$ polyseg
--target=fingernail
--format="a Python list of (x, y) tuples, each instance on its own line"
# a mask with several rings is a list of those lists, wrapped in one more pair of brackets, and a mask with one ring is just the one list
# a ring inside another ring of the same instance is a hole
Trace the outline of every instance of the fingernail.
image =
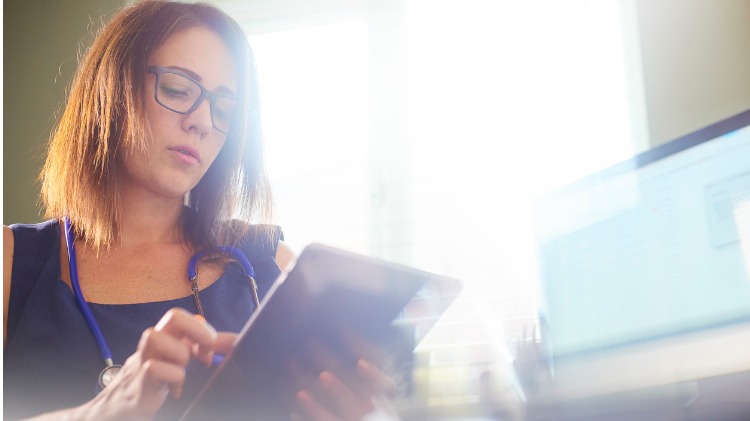
[(305, 390), (299, 390), (296, 395), (297, 399), (303, 403), (308, 404), (312, 403), (312, 399), (309, 393)]
[(322, 371), (319, 376), (320, 381), (325, 384), (328, 385), (332, 385), (334, 382), (334, 378), (333, 374), (328, 371)]
[(195, 314), (194, 317), (198, 320), (200, 321), (207, 327), (215, 334), (216, 332), (215, 328), (209, 323), (206, 320), (203, 316), (199, 314)]

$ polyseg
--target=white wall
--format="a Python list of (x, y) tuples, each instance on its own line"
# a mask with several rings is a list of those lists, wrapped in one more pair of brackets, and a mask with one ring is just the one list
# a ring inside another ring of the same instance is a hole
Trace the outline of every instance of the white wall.
[(750, 0), (638, 0), (637, 6), (649, 133), (651, 144), (655, 146), (750, 108)]

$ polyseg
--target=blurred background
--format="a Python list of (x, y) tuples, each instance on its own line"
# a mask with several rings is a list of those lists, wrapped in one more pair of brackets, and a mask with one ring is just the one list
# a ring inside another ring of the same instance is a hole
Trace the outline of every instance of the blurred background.
[[(212, 0), (244, 26), (257, 57), (268, 167), (276, 202), (275, 222), (283, 227), (289, 244), (298, 252), (308, 243), (320, 242), (461, 279), (465, 289), (417, 351), (414, 400), (435, 418), (489, 416), (518, 419), (522, 395), (511, 369), (518, 345), (539, 337), (539, 266), (533, 216), (534, 200), (542, 194), (639, 154), (680, 136), (750, 108), (750, 1), (736, 0)], [(76, 65), (77, 53), (87, 46), (100, 23), (128, 1), (122, 0), (8, 0), (4, 1), (3, 224), (41, 221), (36, 178), (43, 159), (45, 146)]]

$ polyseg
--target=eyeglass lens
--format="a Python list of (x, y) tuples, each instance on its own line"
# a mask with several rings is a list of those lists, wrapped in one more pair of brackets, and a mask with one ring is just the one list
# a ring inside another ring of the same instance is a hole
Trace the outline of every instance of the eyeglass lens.
[[(156, 98), (159, 103), (168, 108), (179, 113), (187, 113), (195, 106), (197, 102), (202, 100), (202, 87), (194, 81), (181, 75), (174, 73), (165, 72), (160, 75), (156, 92)], [(214, 96), (211, 99), (211, 113), (213, 126), (221, 132), (226, 134), (230, 132), (231, 124), (231, 119), (237, 104), (236, 99), (220, 96)]]

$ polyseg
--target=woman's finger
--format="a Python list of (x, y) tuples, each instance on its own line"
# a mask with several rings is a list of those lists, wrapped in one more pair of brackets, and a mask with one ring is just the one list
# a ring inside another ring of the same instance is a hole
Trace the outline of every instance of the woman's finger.
[(329, 345), (324, 344), (321, 340), (311, 339), (306, 342), (304, 349), (307, 353), (308, 361), (313, 372), (317, 374), (324, 370), (333, 370), (339, 373), (350, 371), (354, 367), (355, 357), (346, 350), (343, 354), (334, 352)]
[[(309, 355), (314, 361), (317, 372), (328, 371), (335, 374), (343, 383), (363, 401), (369, 404), (373, 395), (389, 395), (395, 392), (396, 387), (394, 381), (372, 362), (364, 357), (357, 358), (354, 362), (347, 364), (345, 359), (340, 358), (325, 345), (317, 341), (310, 341), (306, 349)], [(346, 352), (352, 355), (375, 355), (375, 350), (366, 352), (360, 349), (366, 347), (361, 339), (352, 337), (351, 348)], [(357, 342), (356, 347), (352, 342)]]
[(177, 308), (173, 308), (168, 311), (157, 324), (154, 329), (157, 331), (167, 333), (177, 338), (187, 338), (195, 344), (197, 344), (195, 355), (199, 360), (206, 362), (210, 362), (212, 356), (217, 335), (216, 331), (202, 318), (198, 319), (192, 314), (183, 309)]
[(396, 385), (393, 379), (374, 364), (361, 358), (357, 363), (357, 370), (362, 377), (366, 379), (365, 383), (369, 385), (373, 394), (391, 396), (396, 392)]
[[(309, 419), (317, 421), (339, 421), (342, 419), (335, 415), (319, 402), (315, 398), (308, 390), (302, 390), (296, 393), (296, 397), (297, 403), (303, 414)], [(300, 418), (298, 415), (296, 418)]]
[[(362, 360), (352, 359), (348, 350), (343, 352), (348, 356), (342, 359), (341, 354), (335, 352), (327, 345), (315, 340), (309, 340), (304, 347), (312, 373), (308, 373), (312, 378), (301, 389), (307, 393), (298, 394), (297, 399), (300, 403), (300, 407), (306, 408), (303, 414), (308, 415), (313, 419), (327, 419), (328, 414), (332, 414), (338, 419), (350, 420), (359, 419), (374, 409), (373, 395), (382, 394), (384, 381), (387, 377), (373, 365)], [(309, 396), (313, 400), (305, 400)]]
[(239, 335), (229, 332), (219, 332), (216, 339), (215, 343), (214, 348), (217, 353), (223, 354), (227, 354), (233, 350), (235, 346), (235, 343)]
[(153, 359), (161, 359), (183, 366), (187, 365), (191, 356), (191, 341), (176, 337), (162, 331), (158, 331), (152, 327), (143, 332), (138, 348), (141, 352), (142, 360), (147, 361)]
[(366, 379), (364, 383), (370, 387), (370, 394), (391, 396), (396, 390), (396, 385), (392, 377), (388, 375), (374, 362), (378, 361), (383, 362), (384, 358), (382, 349), (365, 340), (358, 334), (350, 329), (344, 329), (342, 333), (343, 338), (350, 350), (360, 357), (357, 362), (357, 368), (359, 375)]
[(144, 393), (158, 393), (164, 390), (164, 386), (168, 387), (170, 393), (175, 399), (181, 396), (185, 379), (185, 367), (155, 359), (150, 359), (144, 363), (140, 371), (145, 388)]
[(374, 407), (371, 396), (363, 396), (357, 393), (345, 384), (337, 377), (329, 371), (323, 371), (319, 376), (319, 382), (321, 386), (331, 398), (331, 402), (336, 406), (336, 413), (344, 419), (348, 420), (359, 419), (366, 414), (372, 411)]
[(370, 361), (376, 361), (380, 360), (382, 356), (382, 351), (371, 341), (365, 340), (361, 335), (349, 328), (342, 328), (340, 334), (343, 342), (348, 350), (354, 355), (356, 355), (360, 358)]

